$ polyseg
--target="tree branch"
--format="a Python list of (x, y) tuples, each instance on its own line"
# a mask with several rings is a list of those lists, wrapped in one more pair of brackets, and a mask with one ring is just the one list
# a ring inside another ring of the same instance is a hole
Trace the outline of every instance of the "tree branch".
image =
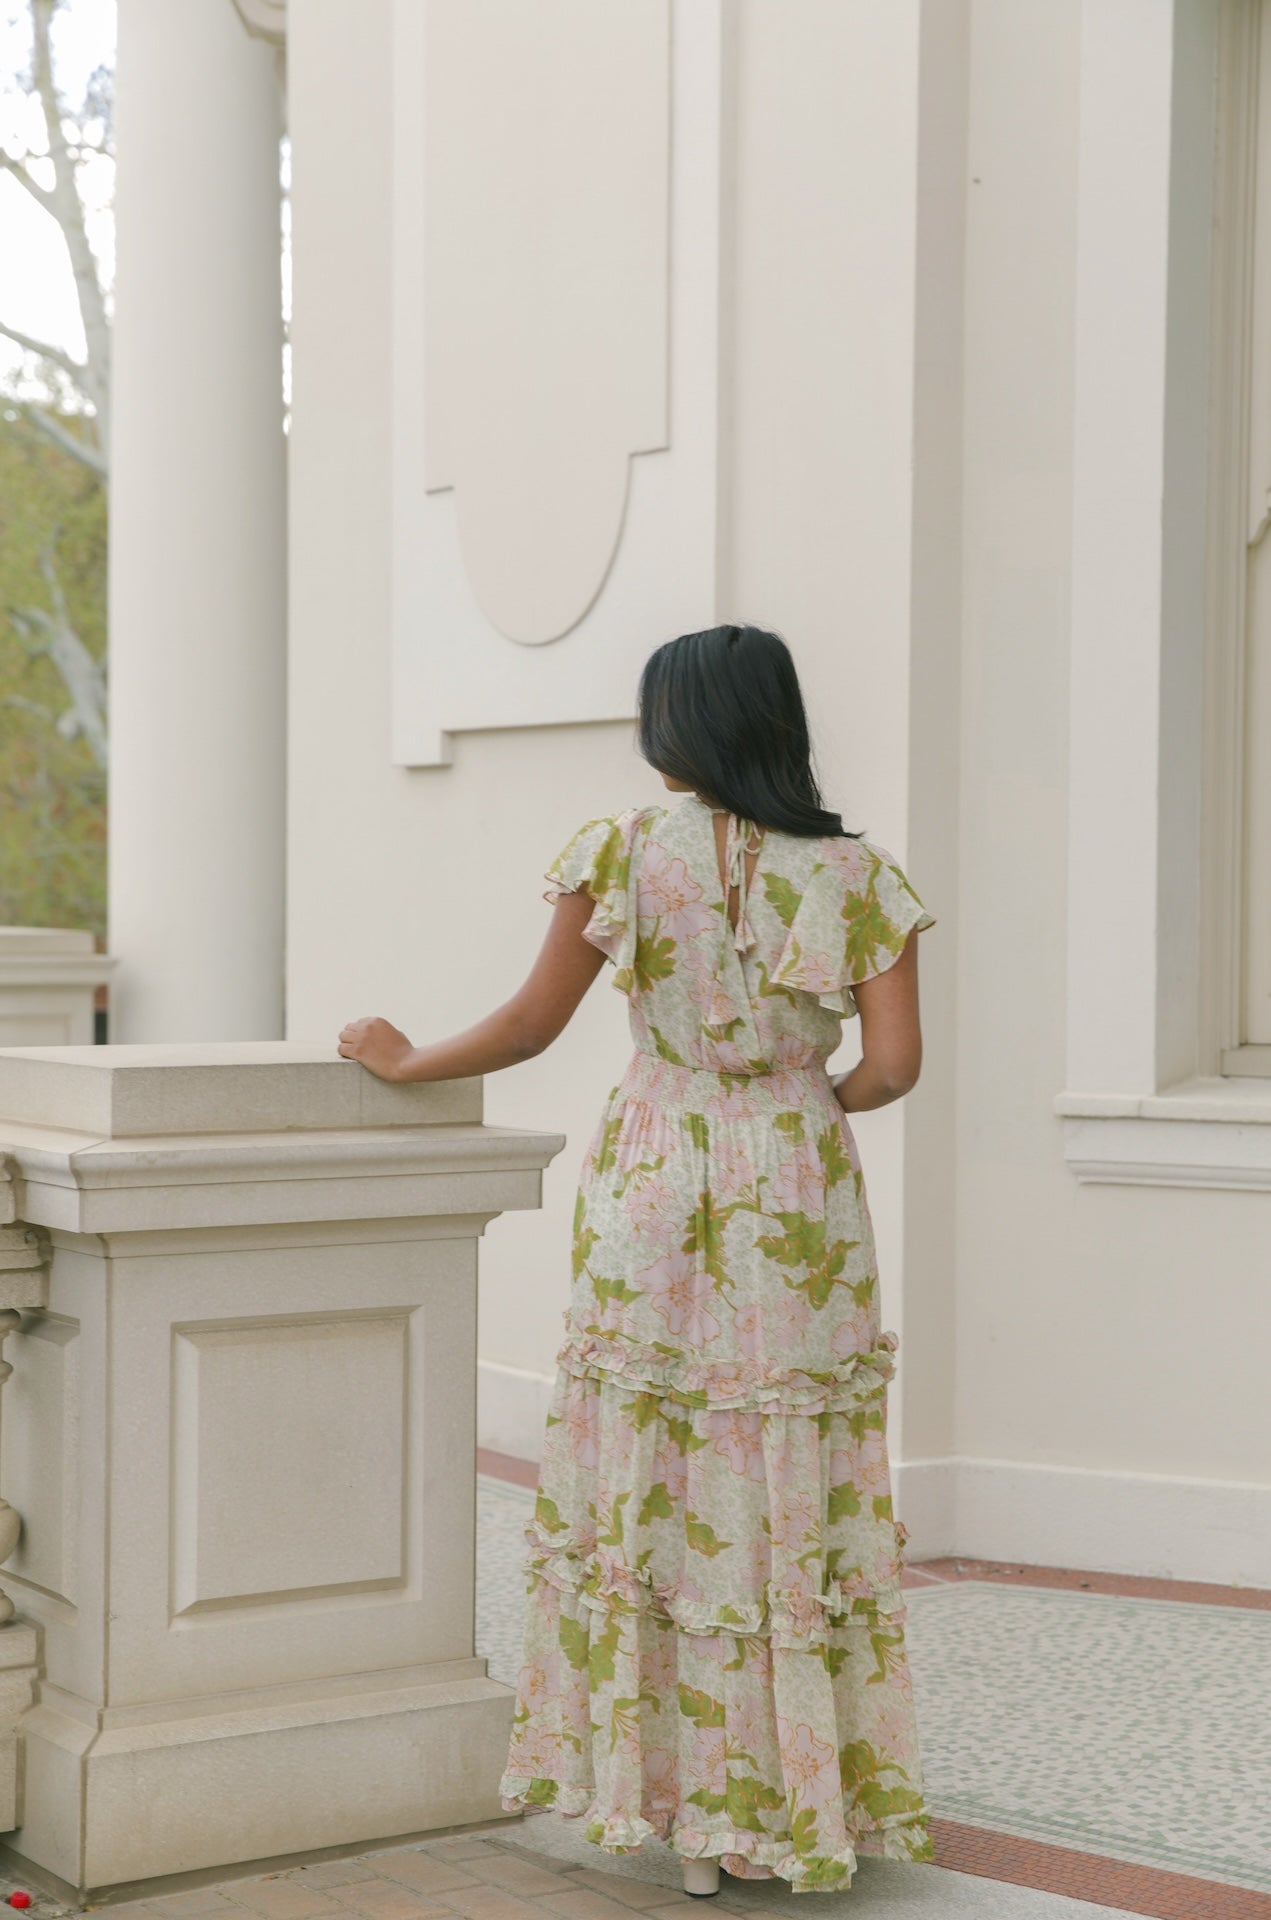
[(0, 170), (8, 173), (29, 193), (46, 212), (54, 214), (55, 210), (54, 195), (36, 182), (27, 170), (25, 159), (13, 156), (0, 149)]
[(0, 333), (24, 350), (54, 362), (74, 379), (79, 379), (85, 370), (65, 350), (55, 345), (30, 336), (0, 320)]
[(87, 362), (79, 378), (94, 408), (94, 429), (104, 455), (109, 445), (109, 398), (110, 329), (97, 263), (88, 239), (84, 208), (79, 192), (76, 168), (68, 147), (62, 104), (58, 96), (52, 61), (51, 25), (59, 0), (29, 0), (32, 26), (32, 84), (42, 110), (53, 179), (48, 208), (61, 229), (71, 265), (87, 349)]
[(24, 638), (42, 636), (37, 645), (57, 670), (70, 701), (69, 709), (54, 724), (68, 740), (82, 735), (99, 769), (107, 766), (108, 746), (106, 722), (106, 677), (103, 667), (93, 656), (73, 628), (55, 563), (52, 539), (38, 557), (54, 612), (31, 606), (10, 609), (10, 621)]
[(102, 480), (109, 479), (109, 468), (106, 456), (88, 442), (77, 437), (44, 409), (32, 402), (16, 401), (15, 405), (32, 424), (62, 450), (84, 464)]

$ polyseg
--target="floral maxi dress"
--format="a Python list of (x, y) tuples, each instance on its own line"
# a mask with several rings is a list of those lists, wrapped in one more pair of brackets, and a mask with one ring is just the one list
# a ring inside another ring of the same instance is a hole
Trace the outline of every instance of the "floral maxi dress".
[(859, 1853), (929, 1859), (900, 1582), (903, 1529), (892, 1518), (884, 1411), (897, 1337), (880, 1330), (873, 1239), (855, 1142), (825, 1070), (858, 985), (894, 963), (910, 931), (933, 923), (894, 861), (868, 840), (765, 833), (749, 887), (742, 858), (750, 826), (729, 816), (726, 869), (739, 891), (738, 927), (730, 926), (710, 809), (693, 794), (674, 806), (636, 809), (584, 825), (550, 868), (548, 900), (585, 887), (596, 902), (585, 935), (605, 952), (628, 1002), (635, 1052), (586, 1150), (575, 1216), (572, 1287), (528, 1545), (528, 1613), (502, 1805), (585, 1815), (587, 1839), (614, 1853), (660, 1835), (685, 1857), (716, 1857), (735, 1876), (787, 1878), (797, 1890), (845, 1888)]

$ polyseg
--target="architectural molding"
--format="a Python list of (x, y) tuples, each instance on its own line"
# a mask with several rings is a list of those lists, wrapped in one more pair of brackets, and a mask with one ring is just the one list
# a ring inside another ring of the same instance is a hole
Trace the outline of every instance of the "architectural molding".
[(535, 1462), (540, 1458), (548, 1409), (555, 1382), (553, 1375), (479, 1359), (477, 1371), (477, 1419), (478, 1443), (482, 1448)]
[(286, 0), (231, 0), (248, 33), (279, 47), (286, 45)]
[(1205, 1187), (1238, 1190), (1271, 1190), (1271, 1080), (1203, 1078), (1152, 1095), (1132, 1096), (1067, 1092), (1056, 1098), (1055, 1109), (1063, 1121), (1065, 1159), (1080, 1181), (1101, 1184)]
[[(570, 24), (600, 16), (570, 0), (535, 11), (535, 30), (549, 45), (569, 44), (571, 88), (579, 60), (602, 59), (620, 17), (648, 77), (620, 107), (641, 172), (669, 167), (669, 188), (656, 214), (635, 187), (612, 198), (612, 233), (580, 183), (560, 204), (532, 208), (550, 258), (572, 258), (580, 313), (597, 303), (598, 331), (565, 361), (544, 316), (571, 290), (558, 276), (543, 288), (518, 230), (505, 286), (491, 279), (489, 297), (472, 306), (488, 234), (471, 226), (467, 205), (500, 207), (490, 188), (513, 162), (492, 139), (476, 149), (436, 105), (449, 85), (442, 63), (454, 63), (459, 99), (472, 95), (483, 21), (519, 31), (524, 11), (509, 0), (425, 10), (417, 0), (394, 0), (392, 274), (393, 470), (392, 759), (408, 767), (447, 763), (455, 732), (632, 719), (635, 684), (651, 641), (719, 618), (720, 416), (728, 229), (723, 206), (731, 145), (729, 24), (722, 0), (669, 9), (669, 75), (652, 60), (665, 6), (614, 0), (599, 49), (569, 39)], [(561, 143), (576, 132), (548, 110), (564, 69), (518, 105), (517, 123), (540, 151), (522, 157), (526, 178), (548, 180)], [(496, 406), (500, 381), (478, 378), (492, 343), (508, 338), (505, 310), (524, 331), (507, 363), (521, 375), (507, 405)], [(592, 265), (607, 279), (612, 255), (621, 285), (641, 260), (640, 294), (615, 314), (588, 281)], [(435, 152), (457, 154), (472, 189), (452, 194)], [(605, 165), (618, 190), (629, 173), (610, 152)], [(501, 238), (506, 217), (490, 214), (489, 233)]]
[(1227, 1585), (1271, 1587), (1271, 1486), (965, 1457), (896, 1462), (892, 1470), (897, 1509), (909, 1533), (908, 1562), (953, 1555), (1042, 1566), (1070, 1567)]

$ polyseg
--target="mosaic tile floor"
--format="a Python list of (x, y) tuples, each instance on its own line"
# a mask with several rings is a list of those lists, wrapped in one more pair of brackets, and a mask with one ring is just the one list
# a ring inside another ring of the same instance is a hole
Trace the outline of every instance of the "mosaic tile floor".
[[(910, 1591), (909, 1635), (931, 1809), (936, 1818), (1271, 1895), (1271, 1612), (973, 1581), (917, 1587)], [(484, 1570), (479, 1640), (497, 1677), (513, 1681), (517, 1664), (521, 1599), (516, 1579), (520, 1527), (534, 1497), (529, 1491), (483, 1476), (479, 1493)], [(583, 1860), (587, 1849), (572, 1824), (555, 1820), (550, 1846)], [(527, 1823), (527, 1843), (539, 1845), (538, 1821)]]
[[(607, 1860), (583, 1839), (580, 1825), (547, 1813), (458, 1836), (162, 1893), (109, 1911), (120, 1920), (688, 1920), (761, 1920), (776, 1915), (837, 1920), (1113, 1920), (1127, 1912), (1175, 1920), (1271, 1920), (1271, 1829), (1259, 1828), (1259, 1812), (1271, 1805), (1271, 1611), (973, 1580), (913, 1589), (910, 1632), (939, 1862), (933, 1866), (864, 1859), (847, 1894), (796, 1897), (779, 1882), (725, 1882), (712, 1906), (696, 1908), (683, 1898), (680, 1863), (667, 1847), (650, 1843), (638, 1854)], [(524, 1488), (484, 1476), (479, 1481), (478, 1645), (496, 1677), (511, 1682), (517, 1670), (523, 1597), (521, 1528), (534, 1496)], [(76, 1912), (38, 1892), (26, 1920), (68, 1920)], [(0, 1875), (0, 1900), (15, 1883)]]
[(943, 1817), (1271, 1893), (1271, 1614), (1172, 1602), (970, 1584), (931, 1587), (910, 1592), (909, 1631), (930, 1804)]

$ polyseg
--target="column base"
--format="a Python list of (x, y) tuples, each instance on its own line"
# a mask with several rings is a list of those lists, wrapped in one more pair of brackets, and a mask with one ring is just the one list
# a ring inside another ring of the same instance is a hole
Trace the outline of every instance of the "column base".
[(247, 1708), (100, 1727), (46, 1698), (22, 1722), (27, 1822), (9, 1836), (6, 1852), (15, 1867), (26, 1861), (83, 1900), (131, 1891), (141, 1883), (194, 1874), (221, 1873), (303, 1853), (349, 1851), (419, 1833), (500, 1819), (497, 1785), (505, 1763), (514, 1697), (511, 1689), (480, 1674), (376, 1693), (332, 1695), (315, 1684), (312, 1698)]

